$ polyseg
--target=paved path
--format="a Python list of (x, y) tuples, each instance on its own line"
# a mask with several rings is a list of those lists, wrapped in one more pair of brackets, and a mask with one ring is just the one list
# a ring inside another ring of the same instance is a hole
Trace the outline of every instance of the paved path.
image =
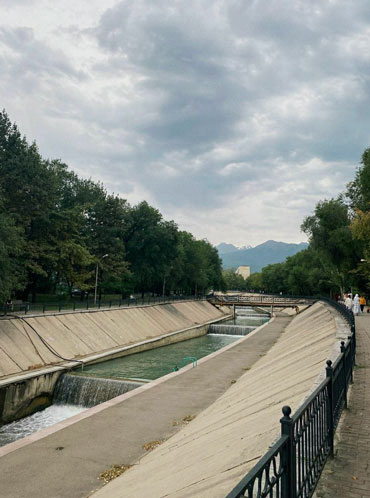
[(316, 491), (317, 498), (370, 498), (370, 492), (370, 315), (363, 315), (356, 318), (357, 344), (357, 356), (356, 361), (357, 365), (354, 375), (354, 383), (351, 389), (348, 405), (348, 409), (343, 412), (341, 424), (337, 432), (335, 448), (335, 458), (328, 461)]
[(182, 427), (181, 421), (188, 415), (195, 416), (214, 402), (237, 379), (269, 350), (291, 319), (287, 317), (277, 317), (273, 322), (267, 325), (255, 334), (224, 352), (179, 375), (175, 375), (138, 395), (134, 396), (59, 431), (0, 458), (0, 496), (6, 498), (84, 498), (103, 484), (97, 478), (99, 474), (114, 464), (127, 464), (137, 462), (145, 452), (143, 448), (143, 444), (156, 440), (167, 439)]

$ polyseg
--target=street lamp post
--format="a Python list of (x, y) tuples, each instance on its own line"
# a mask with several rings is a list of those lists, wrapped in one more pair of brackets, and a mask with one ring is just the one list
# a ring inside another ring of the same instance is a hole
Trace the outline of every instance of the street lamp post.
[[(99, 263), (97, 260), (96, 267), (95, 284), (94, 301), (94, 305), (96, 305), (97, 298), (97, 294), (98, 278), (99, 267)], [(101, 259), (103, 259), (108, 256), (108, 254), (104, 254)]]

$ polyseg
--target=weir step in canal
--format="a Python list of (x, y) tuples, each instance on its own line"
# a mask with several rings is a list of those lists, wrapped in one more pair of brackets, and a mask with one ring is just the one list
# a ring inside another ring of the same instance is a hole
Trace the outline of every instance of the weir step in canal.
[(243, 308), (235, 307), (235, 318), (224, 321), (220, 323), (210, 324), (208, 334), (243, 336), (247, 335), (257, 327), (269, 321), (270, 317), (270, 314), (265, 312), (257, 312), (252, 308)]
[(217, 324), (211, 324), (209, 330), (208, 334), (219, 335), (217, 334), (223, 335), (227, 335), (244, 336), (248, 334), (256, 328), (255, 326), (247, 325), (237, 325), (229, 324), (231, 325)]
[(112, 379), (89, 377), (71, 374), (64, 374), (58, 380), (53, 394), (54, 403), (58, 405), (76, 405), (89, 408), (95, 406), (143, 385), (143, 382), (127, 381)]

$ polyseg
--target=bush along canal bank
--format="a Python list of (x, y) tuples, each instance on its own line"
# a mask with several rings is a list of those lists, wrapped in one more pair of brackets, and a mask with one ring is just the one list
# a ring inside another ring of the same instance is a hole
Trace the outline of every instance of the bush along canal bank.
[[(269, 319), (269, 315), (261, 315), (259, 320), (250, 319), (255, 323), (254, 327), (245, 321), (249, 319), (244, 316), (240, 321), (237, 316), (232, 325), (219, 325), (224, 328), (222, 333), (211, 333), (172, 344), (141, 352), (80, 368), (75, 369), (69, 373), (62, 373), (56, 382), (53, 394), (53, 404), (44, 410), (6, 425), (0, 428), (0, 445), (5, 445), (58, 422), (115, 397), (125, 393), (170, 373), (179, 370), (190, 363), (195, 368), (198, 360), (233, 343), (256, 328)], [(237, 335), (233, 332), (225, 333), (225, 327), (233, 330), (236, 326), (241, 333)]]

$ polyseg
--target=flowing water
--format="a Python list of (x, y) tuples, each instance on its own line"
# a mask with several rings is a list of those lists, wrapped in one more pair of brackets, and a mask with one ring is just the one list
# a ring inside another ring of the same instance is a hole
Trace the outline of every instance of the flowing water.
[(135, 382), (124, 382), (116, 380), (101, 378), (95, 378), (70, 374), (64, 374), (59, 379), (56, 385), (53, 396), (54, 403), (58, 405), (75, 405), (85, 407), (90, 407), (95, 406), (127, 392), (141, 386), (143, 383)]
[(256, 311), (252, 308), (237, 308), (235, 319), (212, 325), (209, 334), (196, 338), (89, 366), (82, 371), (77, 370), (72, 373), (62, 375), (57, 382), (54, 394), (54, 404), (47, 408), (34, 414), (0, 428), (0, 446), (3, 446), (33, 433), (43, 428), (48, 427), (79, 413), (85, 410), (89, 407), (94, 406), (167, 374), (193, 361), (194, 357), (198, 360), (237, 340), (269, 320), (269, 315)]
[(48, 427), (77, 414), (87, 409), (81, 406), (65, 405), (53, 405), (32, 415), (3, 426), (0, 429), (0, 446), (3, 446), (17, 440), (25, 437), (43, 428)]
[(178, 368), (191, 361), (183, 358), (194, 357), (198, 359), (202, 358), (233, 342), (238, 339), (237, 337), (217, 336), (208, 334), (203, 336), (162, 347), (97, 364), (85, 367), (84, 368), (82, 375), (87, 376), (91, 376), (120, 379), (141, 380), (146, 381), (156, 379), (172, 372), (176, 366)]
[(235, 307), (236, 316), (232, 319), (226, 320), (221, 323), (217, 323), (210, 325), (209, 334), (221, 334), (241, 336), (247, 335), (258, 327), (269, 321), (270, 315), (267, 313), (257, 311), (251, 307)]

